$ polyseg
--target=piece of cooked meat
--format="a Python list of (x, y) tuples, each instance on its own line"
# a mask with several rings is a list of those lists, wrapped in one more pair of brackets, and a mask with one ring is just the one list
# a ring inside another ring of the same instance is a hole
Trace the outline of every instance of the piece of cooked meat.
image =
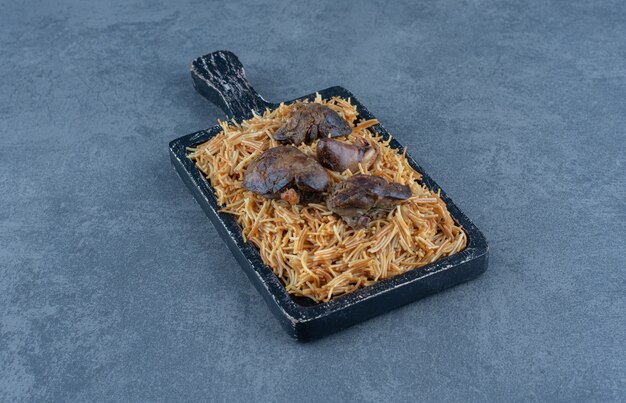
[[(285, 189), (294, 188), (303, 193), (315, 193), (325, 191), (329, 183), (329, 177), (327, 172), (314, 158), (310, 157), (293, 146), (278, 146), (265, 151), (246, 168), (242, 185), (246, 189), (268, 198), (279, 198)], [(284, 196), (284, 200), (297, 203), (300, 198), (290, 192)]]
[(338, 172), (342, 172), (349, 168), (352, 173), (357, 172), (359, 163), (362, 163), (365, 167), (369, 167), (375, 161), (377, 154), (377, 150), (363, 138), (357, 138), (353, 144), (343, 142), (329, 138), (322, 138), (318, 141), (317, 148), (317, 157), (319, 162), (325, 167)]
[(309, 143), (316, 139), (324, 137), (335, 137), (347, 135), (351, 133), (352, 129), (349, 123), (336, 112), (327, 106), (315, 103), (298, 103), (293, 105), (288, 120), (285, 125), (278, 129), (272, 138), (278, 141), (297, 145), (303, 142)]
[(290, 188), (280, 194), (280, 199), (281, 199), (287, 202), (291, 205), (295, 205), (299, 203), (300, 201), (300, 196), (296, 190), (292, 188)]
[(369, 223), (369, 219), (368, 215), (378, 210), (388, 210), (402, 200), (410, 198), (412, 194), (409, 186), (396, 183), (387, 182), (384, 178), (375, 176), (365, 175), (355, 175), (336, 185), (327, 198), (327, 205), (330, 210), (339, 215), (350, 225), (356, 228), (361, 228), (365, 226)]

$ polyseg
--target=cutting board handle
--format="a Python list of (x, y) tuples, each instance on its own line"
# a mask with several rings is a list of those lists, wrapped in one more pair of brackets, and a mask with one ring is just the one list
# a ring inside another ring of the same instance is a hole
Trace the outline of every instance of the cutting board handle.
[(217, 51), (197, 58), (191, 64), (191, 73), (195, 89), (208, 100), (221, 108), (229, 118), (244, 119), (252, 117), (252, 110), (261, 113), (272, 104), (264, 100), (254, 89), (246, 78), (243, 66), (236, 55), (229, 51)]

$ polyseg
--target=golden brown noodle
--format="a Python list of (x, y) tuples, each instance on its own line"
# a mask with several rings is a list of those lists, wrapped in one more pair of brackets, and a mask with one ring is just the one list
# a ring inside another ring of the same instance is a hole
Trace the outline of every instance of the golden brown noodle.
[[(354, 230), (322, 204), (296, 205), (292, 206), (281, 200), (270, 200), (241, 188), (244, 172), (249, 163), (264, 151), (279, 144), (270, 137), (288, 118), (290, 106), (282, 104), (277, 108), (238, 124), (234, 122), (220, 122), (223, 131), (210, 140), (190, 150), (189, 155), (210, 181), (223, 212), (235, 215), (242, 229), (244, 239), (257, 246), (263, 260), (283, 282), (289, 293), (322, 302), (429, 263), (462, 250), (466, 246), (467, 238), (461, 227), (455, 224), (440, 196), (419, 184), (422, 175), (412, 169), (405, 158), (406, 151), (399, 153), (388, 146), (390, 140), (385, 140), (367, 129), (379, 123), (375, 120), (360, 121), (346, 140), (352, 141), (361, 136), (379, 148), (379, 154), (374, 164), (368, 169), (360, 165), (360, 173), (375, 175), (410, 186), (414, 196), (389, 212), (376, 214), (367, 229)], [(349, 100), (335, 98), (325, 101), (318, 95), (314, 102), (325, 104), (336, 111), (354, 125), (359, 114)], [(356, 174), (349, 171), (341, 173), (328, 171), (334, 183)], [(307, 154), (315, 156), (316, 147), (316, 143), (310, 145), (302, 144), (298, 148)]]

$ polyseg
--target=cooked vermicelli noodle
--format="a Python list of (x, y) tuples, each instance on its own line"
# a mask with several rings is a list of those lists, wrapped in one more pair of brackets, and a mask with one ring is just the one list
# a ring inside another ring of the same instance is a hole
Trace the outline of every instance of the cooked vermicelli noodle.
[[(240, 124), (233, 122), (220, 122), (223, 131), (206, 142), (190, 150), (189, 156), (210, 181), (223, 212), (234, 215), (242, 229), (244, 239), (256, 245), (263, 260), (283, 282), (288, 292), (293, 295), (307, 297), (317, 302), (325, 302), (336, 296), (351, 292), (379, 281), (430, 263), (440, 258), (460, 251), (466, 246), (467, 238), (461, 227), (454, 222), (440, 196), (420, 184), (421, 174), (412, 169), (403, 153), (389, 147), (389, 141), (367, 129), (377, 124), (376, 120), (360, 121), (355, 125), (359, 114), (349, 100), (335, 98), (325, 101), (318, 95), (314, 102), (321, 103), (336, 111), (355, 127), (345, 140), (352, 142), (358, 137), (364, 138), (378, 149), (378, 157), (369, 169), (360, 165), (360, 173), (347, 171), (340, 173), (327, 170), (334, 184), (358, 173), (373, 175), (410, 186), (413, 196), (389, 211), (375, 214), (367, 228), (355, 230), (330, 211), (325, 204), (293, 205), (279, 199), (268, 199), (242, 188), (245, 169), (262, 152), (279, 145), (271, 136), (289, 117), (290, 106), (282, 104), (273, 111), (266, 110), (262, 116), (256, 115)], [(302, 152), (315, 157), (316, 142), (297, 146)]]

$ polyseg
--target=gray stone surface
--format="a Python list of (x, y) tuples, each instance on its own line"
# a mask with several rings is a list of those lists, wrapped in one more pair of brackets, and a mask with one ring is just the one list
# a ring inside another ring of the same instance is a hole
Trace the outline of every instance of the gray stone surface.
[[(625, 150), (626, 126), (626, 3), (621, 1), (521, 2), (374, 2), (350, 7), (347, 2), (261, 3), (47, 1), (15, 2), (0, 2), (0, 400), (112, 401), (253, 400), (318, 402), (325, 396), (339, 401), (488, 400), (626, 400)], [(230, 49), (240, 56), (256, 89), (270, 100), (288, 99), (336, 84), (352, 90), (409, 150), (485, 233), (491, 245), (491, 268), (480, 278), (314, 343), (302, 344), (288, 339), (170, 166), (166, 146), (171, 139), (212, 125), (222, 113), (193, 92), (187, 66), (194, 57), (218, 49)]]

